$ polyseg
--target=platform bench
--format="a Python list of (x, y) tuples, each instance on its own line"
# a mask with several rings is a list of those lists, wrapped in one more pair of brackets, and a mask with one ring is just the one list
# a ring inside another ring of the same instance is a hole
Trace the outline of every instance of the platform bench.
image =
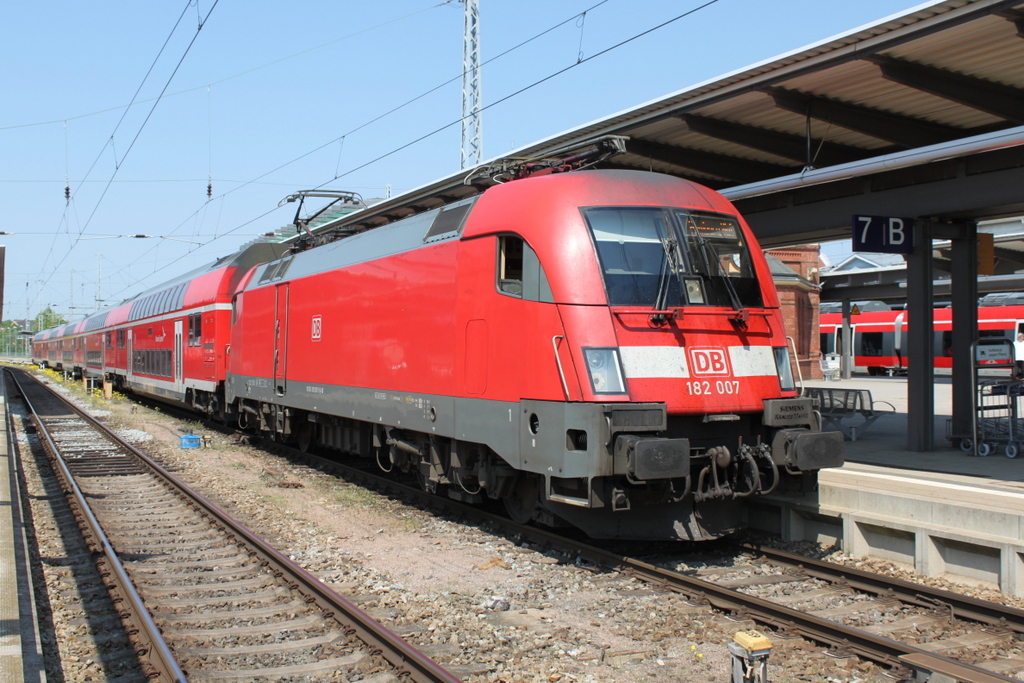
[[(882, 415), (891, 412), (895, 412), (895, 407), (884, 401), (873, 401), (870, 390), (812, 387), (805, 387), (803, 393), (805, 397), (811, 398), (814, 408), (822, 417), (822, 429), (831, 428), (841, 432), (852, 441), (857, 441), (858, 432), (862, 433)], [(843, 423), (859, 416), (863, 420), (857, 425)], [(880, 404), (889, 408), (880, 410), (875, 407)]]

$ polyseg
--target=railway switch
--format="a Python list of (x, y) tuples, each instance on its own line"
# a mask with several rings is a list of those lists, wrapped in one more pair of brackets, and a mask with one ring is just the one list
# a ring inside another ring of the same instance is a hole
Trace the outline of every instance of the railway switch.
[(732, 643), (728, 643), (728, 648), (732, 657), (732, 683), (767, 683), (767, 664), (773, 646), (769, 638), (755, 630), (747, 630), (735, 633)]

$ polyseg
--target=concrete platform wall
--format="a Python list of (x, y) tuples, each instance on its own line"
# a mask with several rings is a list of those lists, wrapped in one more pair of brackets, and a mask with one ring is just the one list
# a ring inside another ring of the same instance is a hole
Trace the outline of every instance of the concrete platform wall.
[(937, 479), (910, 472), (853, 463), (839, 470), (822, 472), (818, 494), (797, 500), (773, 496), (752, 504), (750, 519), (753, 527), (779, 535), (785, 540), (804, 540), (837, 547), (854, 557), (875, 557), (902, 565), (924, 576), (940, 576), (955, 582), (991, 587), (1016, 596), (1024, 596), (1024, 492), (966, 483), (952, 475), (934, 475)]

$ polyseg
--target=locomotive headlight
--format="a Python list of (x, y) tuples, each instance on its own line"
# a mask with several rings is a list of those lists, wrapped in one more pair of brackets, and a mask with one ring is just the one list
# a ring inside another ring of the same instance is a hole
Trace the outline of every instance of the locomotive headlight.
[(625, 383), (622, 371), (617, 348), (584, 348), (583, 350), (592, 389), (595, 394), (619, 394), (626, 393)]
[(783, 391), (795, 391), (796, 387), (794, 381), (790, 360), (788, 347), (783, 346), (779, 347), (773, 347), (774, 356), (781, 389)]

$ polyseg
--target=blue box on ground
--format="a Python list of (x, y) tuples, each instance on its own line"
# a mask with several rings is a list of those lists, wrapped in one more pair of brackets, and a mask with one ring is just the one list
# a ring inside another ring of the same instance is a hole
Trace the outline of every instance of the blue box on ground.
[(187, 434), (180, 437), (181, 445), (181, 449), (199, 448), (202, 440), (200, 436), (193, 434)]

